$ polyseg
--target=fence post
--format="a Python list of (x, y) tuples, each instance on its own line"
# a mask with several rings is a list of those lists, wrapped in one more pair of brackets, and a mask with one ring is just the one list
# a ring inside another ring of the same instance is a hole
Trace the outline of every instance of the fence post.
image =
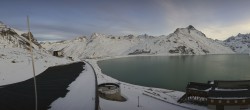
[(138, 108), (139, 106), (139, 95), (138, 97)]

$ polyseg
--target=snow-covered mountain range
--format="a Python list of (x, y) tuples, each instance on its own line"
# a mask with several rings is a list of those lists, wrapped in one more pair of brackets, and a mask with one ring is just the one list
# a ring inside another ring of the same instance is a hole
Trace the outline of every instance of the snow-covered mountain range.
[[(0, 86), (2, 85), (9, 84), (21, 81), (28, 79), (32, 76), (31, 72), (32, 74), (31, 58), (29, 52), (29, 46), (30, 44), (28, 38), (28, 34), (26, 33), (10, 27), (1, 22), (0, 23), (0, 75)], [(35, 62), (36, 69), (36, 73), (37, 75), (49, 67), (52, 66), (60, 64), (64, 64), (70, 62), (70, 60), (55, 57), (50, 54), (45, 49), (41, 48), (41, 46), (37, 41), (32, 34), (32, 44)]]
[(205, 34), (197, 30), (191, 25), (185, 28), (178, 28), (172, 33), (167, 36), (164, 35), (160, 36), (150, 36), (146, 34), (137, 36), (132, 35), (122, 36), (118, 36), (106, 35), (94, 33), (88, 38), (85, 36), (76, 38), (76, 39), (57, 42), (52, 43), (50, 42), (46, 42), (41, 44), (44, 48), (50, 51), (62, 51), (66, 57), (67, 56), (81, 58), (89, 58), (108, 57), (117, 56), (136, 55), (140, 54), (147, 55), (173, 55), (171, 54), (178, 55), (185, 54), (192, 55), (215, 54), (230, 54), (235, 53), (228, 47), (224, 46), (212, 39), (207, 38)]
[(225, 40), (224, 43), (225, 45), (229, 47), (234, 51), (237, 53), (246, 54), (250, 54), (250, 33), (246, 34), (240, 34), (240, 33), (236, 36), (232, 36)]

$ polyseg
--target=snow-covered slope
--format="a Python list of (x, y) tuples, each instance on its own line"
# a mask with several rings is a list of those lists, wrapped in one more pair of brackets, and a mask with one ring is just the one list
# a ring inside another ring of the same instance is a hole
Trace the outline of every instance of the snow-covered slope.
[[(3, 85), (19, 82), (30, 78), (33, 76), (31, 62), (31, 58), (29, 52), (29, 42), (27, 38), (27, 33), (19, 31), (17, 33), (14, 28), (10, 28), (1, 22), (0, 23), (0, 86)], [(39, 46), (34, 37), (32, 37), (32, 41), (33, 41), (32, 45), (34, 49), (33, 49), (35, 64), (36, 74), (38, 75), (39, 74), (50, 66), (61, 64), (69, 63), (71, 61), (63, 58), (57, 58), (48, 53), (47, 51), (41, 48), (40, 43)]]
[(83, 51), (81, 50), (85, 49), (87, 41), (86, 42), (86, 37), (79, 37), (77, 38), (72, 40), (68, 40), (57, 42), (52, 42), (54, 43), (48, 42), (43, 42), (40, 44), (44, 46), (42, 47), (46, 47), (47, 50), (51, 52), (54, 51), (62, 51), (64, 52), (64, 56), (73, 56), (77, 57), (81, 55), (82, 52), (83, 54)]
[(95, 33), (89, 38), (83, 37), (77, 38), (73, 40), (64, 41), (52, 43), (43, 43), (42, 46), (48, 50), (53, 51), (63, 50), (65, 56), (68, 56), (82, 58), (89, 58), (108, 57), (117, 56), (136, 55), (140, 54), (155, 55), (153, 54), (162, 55), (167, 55), (174, 54), (178, 55), (183, 54), (194, 54), (198, 55), (207, 54), (228, 54), (235, 53), (231, 49), (220, 44), (215, 41), (215, 40), (207, 38), (203, 33), (197, 30), (191, 25), (186, 28), (179, 28), (173, 33), (167, 36), (156, 36), (142, 35), (136, 36), (132, 35), (122, 36), (114, 36), (108, 35), (110, 36)]
[[(1, 34), (0, 41), (0, 48), (5, 48), (9, 47), (10, 49), (10, 47), (15, 48), (17, 47), (18, 48), (28, 49), (29, 47), (28, 33), (22, 32), (23, 31), (18, 31), (15, 29), (11, 28), (7, 26), (1, 22), (0, 23), (0, 36)], [(32, 45), (34, 49), (38, 49), (42, 47), (40, 45), (37, 41), (33, 36), (31, 32), (32, 41)], [(20, 34), (22, 35), (19, 35)]]
[(250, 33), (248, 34), (240, 34), (240, 33), (236, 36), (234, 36), (230, 37), (224, 41), (225, 45), (230, 47), (231, 49), (237, 53), (244, 53), (249, 54), (250, 52)]

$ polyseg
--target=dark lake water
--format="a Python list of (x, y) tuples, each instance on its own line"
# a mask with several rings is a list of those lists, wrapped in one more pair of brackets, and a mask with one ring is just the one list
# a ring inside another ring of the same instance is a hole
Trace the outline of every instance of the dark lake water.
[(151, 87), (170, 89), (174, 90), (185, 91), (185, 88), (188, 82), (194, 81), (197, 82), (203, 82), (205, 83), (210, 80), (250, 80), (250, 55), (205, 55), (203, 56), (147, 56), (133, 57), (113, 59), (101, 61), (98, 61), (98, 64), (102, 70), (102, 72), (112, 77), (121, 81), (133, 84)]

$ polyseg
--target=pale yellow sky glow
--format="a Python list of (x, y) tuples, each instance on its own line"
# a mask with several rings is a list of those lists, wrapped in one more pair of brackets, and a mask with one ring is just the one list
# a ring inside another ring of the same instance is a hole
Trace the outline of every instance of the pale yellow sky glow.
[(203, 28), (199, 29), (201, 31), (205, 34), (206, 34), (207, 37), (215, 39), (224, 40), (231, 36), (235, 36), (239, 33), (243, 34), (250, 33), (250, 20), (248, 21), (240, 22), (237, 24), (226, 26), (216, 26), (216, 25)]
[(202, 31), (209, 38), (215, 39), (224, 40), (231, 36), (235, 36), (239, 33), (243, 34), (250, 33), (250, 14), (245, 10), (249, 10), (249, 6), (244, 6), (247, 4), (243, 2), (227, 1), (229, 2), (211, 0), (211, 2), (209, 1), (197, 1), (193, 0), (192, 2), (177, 1), (167, 0), (165, 1), (161, 1), (157, 3), (164, 8), (165, 12), (165, 24), (166, 29), (168, 29), (166, 34), (171, 33), (177, 28), (184, 28), (188, 26), (188, 25), (192, 25), (198, 30)]

